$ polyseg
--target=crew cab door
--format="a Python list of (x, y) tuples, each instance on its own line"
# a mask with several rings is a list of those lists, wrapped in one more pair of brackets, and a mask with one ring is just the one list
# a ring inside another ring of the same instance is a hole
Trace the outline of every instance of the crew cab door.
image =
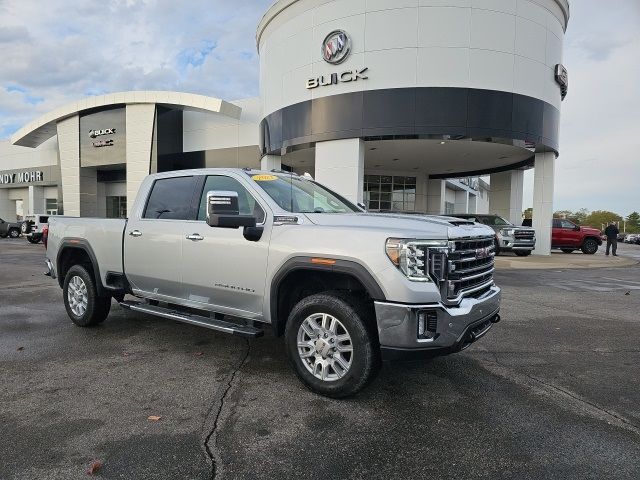
[[(230, 175), (220, 174), (206, 177), (199, 195), (199, 208), (196, 222), (185, 222), (182, 238), (183, 248), (182, 275), (187, 300), (195, 302), (210, 310), (228, 314), (249, 317), (261, 317), (265, 285), (271, 227), (267, 217), (268, 208), (260, 203), (258, 196), (253, 193), (238, 179)], [(245, 239), (242, 228), (228, 228), (210, 227), (206, 222), (206, 194), (210, 191), (230, 191), (238, 193), (240, 214), (255, 216), (257, 225), (263, 225), (264, 231), (259, 241), (251, 241)]]
[(178, 176), (169, 178), (158, 178), (152, 186), (146, 205), (140, 218), (129, 218), (124, 234), (124, 262), (126, 275), (135, 293), (141, 293), (145, 296), (165, 300), (184, 298), (181, 273), (183, 232), (186, 224), (195, 220), (197, 209), (197, 193), (198, 176)]
[(569, 246), (579, 247), (582, 243), (582, 235), (580, 229), (573, 223), (565, 219), (561, 219), (559, 220), (554, 220), (554, 225), (556, 221), (557, 221), (559, 225), (558, 232), (557, 234), (559, 239), (558, 241), (558, 245)]

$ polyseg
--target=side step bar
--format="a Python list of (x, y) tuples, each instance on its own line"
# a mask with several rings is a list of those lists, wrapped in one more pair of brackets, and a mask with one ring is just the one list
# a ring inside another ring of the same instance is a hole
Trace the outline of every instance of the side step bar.
[(160, 317), (195, 325), (222, 332), (244, 337), (254, 338), (263, 336), (264, 330), (250, 326), (238, 324), (205, 316), (197, 315), (178, 311), (173, 309), (150, 305), (141, 302), (129, 301), (123, 301), (119, 303), (123, 308)]

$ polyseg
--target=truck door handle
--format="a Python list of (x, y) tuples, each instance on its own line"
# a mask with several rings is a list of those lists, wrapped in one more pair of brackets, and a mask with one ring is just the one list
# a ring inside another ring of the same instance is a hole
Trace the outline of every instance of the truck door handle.
[(138, 237), (142, 236), (142, 232), (141, 232), (138, 230), (134, 230), (130, 232), (129, 235), (133, 237)]
[(204, 240), (204, 237), (196, 233), (189, 235), (186, 236), (186, 239), (193, 241), (200, 241)]

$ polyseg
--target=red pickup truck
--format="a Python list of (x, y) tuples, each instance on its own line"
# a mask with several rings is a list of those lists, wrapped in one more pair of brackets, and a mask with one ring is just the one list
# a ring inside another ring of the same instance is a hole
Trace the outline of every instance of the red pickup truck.
[[(551, 248), (562, 250), (565, 253), (571, 253), (579, 248), (585, 254), (595, 254), (603, 242), (601, 237), (602, 233), (597, 229), (590, 227), (585, 227), (579, 226), (568, 220), (564, 219), (554, 219), (552, 225), (552, 243)], [(525, 219), (522, 226), (532, 226), (532, 220), (530, 219)]]
[(602, 243), (601, 234), (600, 230), (590, 227), (585, 227), (579, 226), (568, 220), (564, 219), (553, 219), (552, 230), (552, 248), (558, 248), (567, 253), (571, 253), (578, 248), (585, 254), (595, 254)]

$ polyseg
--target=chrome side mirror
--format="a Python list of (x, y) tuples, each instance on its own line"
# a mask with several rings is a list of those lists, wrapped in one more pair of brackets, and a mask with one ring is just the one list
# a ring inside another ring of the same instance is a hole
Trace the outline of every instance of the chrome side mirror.
[(238, 193), (231, 191), (208, 191), (206, 198), (206, 221), (209, 226), (221, 228), (255, 227), (256, 223), (255, 217), (251, 215), (240, 215), (239, 210)]

